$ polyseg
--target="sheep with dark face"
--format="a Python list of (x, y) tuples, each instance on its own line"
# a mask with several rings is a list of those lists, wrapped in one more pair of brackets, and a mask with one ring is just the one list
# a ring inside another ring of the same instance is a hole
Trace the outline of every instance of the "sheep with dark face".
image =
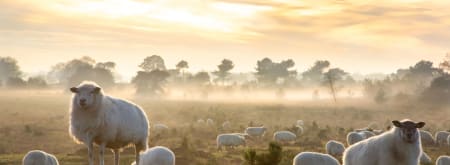
[(425, 124), (424, 122), (418, 122), (416, 123), (410, 120), (406, 120), (398, 121), (396, 120), (392, 122), (395, 127), (384, 133), (359, 142), (351, 146), (344, 151), (343, 161), (344, 165), (418, 165), (422, 150), (419, 131), (418, 128), (422, 128)]
[(105, 95), (99, 86), (92, 82), (82, 82), (79, 86), (70, 88), (74, 94), (71, 101), (69, 131), (75, 141), (87, 145), (88, 149), (89, 165), (94, 165), (93, 150), (93, 143), (100, 145), (99, 156), (100, 165), (104, 165), (104, 154), (105, 148), (109, 148), (113, 150), (115, 159), (115, 164), (118, 165), (119, 161), (119, 150), (133, 143), (135, 147), (137, 165), (139, 165), (139, 156), (140, 152), (147, 149), (149, 124), (146, 115), (140, 107), (132, 103), (122, 99), (115, 98)]

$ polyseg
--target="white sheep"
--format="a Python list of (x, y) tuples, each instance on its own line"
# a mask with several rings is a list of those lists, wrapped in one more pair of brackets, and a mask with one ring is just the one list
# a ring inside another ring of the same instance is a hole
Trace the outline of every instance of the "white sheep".
[(304, 121), (302, 120), (297, 120), (296, 122), (296, 126), (300, 126), (303, 127), (304, 125)]
[(206, 121), (207, 126), (212, 127), (214, 126), (214, 121), (212, 119), (208, 118)]
[[(141, 165), (175, 165), (175, 154), (169, 149), (165, 147), (159, 146), (155, 146), (157, 147), (153, 147), (147, 150), (141, 154), (140, 161)], [(135, 165), (135, 162), (133, 162), (132, 165)]]
[(440, 131), (436, 132), (435, 136), (435, 140), (436, 144), (440, 146), (444, 146), (447, 142), (447, 138), (450, 134), (450, 132), (444, 131)]
[(333, 157), (327, 154), (318, 153), (314, 152), (301, 152), (294, 157), (293, 161), (293, 165), (340, 165), (339, 161), (337, 160)]
[(222, 123), (222, 129), (225, 130), (230, 130), (231, 128), (231, 123), (228, 121), (224, 121), (226, 122)]
[(293, 142), (295, 141), (297, 137), (296, 134), (293, 133), (289, 131), (278, 131), (274, 133), (273, 137), (275, 141), (283, 143)]
[(345, 150), (344, 144), (340, 142), (333, 140), (331, 140), (327, 142), (325, 146), (327, 154), (334, 156), (342, 156), (342, 155)]
[(298, 125), (294, 126), (296, 127), (296, 134), (299, 135), (303, 134), (304, 130), (302, 126)]
[(79, 86), (70, 88), (74, 94), (71, 101), (69, 130), (70, 134), (75, 141), (87, 145), (88, 149), (89, 164), (94, 165), (93, 146), (94, 143), (99, 145), (99, 156), (100, 165), (104, 165), (104, 154), (105, 148), (109, 148), (113, 150), (116, 165), (118, 165), (120, 150), (130, 144), (134, 144), (135, 148), (135, 153), (137, 164), (139, 165), (139, 153), (147, 148), (149, 124), (145, 113), (140, 107), (132, 103), (122, 99), (114, 98), (105, 94), (98, 85), (92, 82), (82, 82)]
[(450, 165), (450, 156), (446, 156), (442, 155), (441, 157), (440, 155), (436, 161), (436, 165)]
[(153, 127), (153, 129), (156, 135), (160, 134), (164, 134), (168, 133), (169, 129), (169, 127), (167, 125), (163, 124), (154, 124)]
[(422, 152), (419, 132), (418, 128), (422, 128), (425, 124), (424, 122), (415, 123), (410, 120), (405, 119), (400, 122), (396, 120), (391, 122), (395, 125), (390, 130), (382, 134), (359, 142), (346, 149), (343, 156), (343, 161), (344, 165), (419, 165), (419, 158)]
[(420, 129), (421, 143), (424, 145), (435, 145), (435, 141), (431, 133), (427, 131), (421, 130)]
[(37, 150), (31, 150), (33, 151), (29, 151), (24, 157), (22, 161), (23, 165), (59, 165), (58, 161), (54, 155), (47, 153), (43, 151)]
[(246, 145), (245, 138), (245, 137), (240, 135), (234, 134), (221, 134), (216, 137), (217, 148), (219, 150), (221, 150), (222, 146), (227, 147), (231, 147), (242, 146), (240, 145), (244, 146)]
[(260, 137), (264, 136), (265, 132), (266, 132), (267, 128), (263, 126), (259, 127), (247, 127), (245, 131), (245, 133), (249, 135), (249, 136), (256, 137)]
[(347, 134), (347, 138), (346, 136), (348, 146), (352, 145), (356, 143), (365, 139), (366, 139), (364, 134), (356, 132), (351, 132)]
[(420, 164), (425, 165), (429, 165), (433, 164), (433, 163), (430, 157), (424, 152), (422, 152), (420, 158)]

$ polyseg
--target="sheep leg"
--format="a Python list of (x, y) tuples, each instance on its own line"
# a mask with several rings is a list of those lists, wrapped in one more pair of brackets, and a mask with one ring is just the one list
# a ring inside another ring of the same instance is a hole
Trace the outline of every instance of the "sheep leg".
[(135, 144), (135, 153), (136, 161), (136, 165), (139, 165), (140, 163), (140, 151), (143, 150), (144, 146), (143, 148), (142, 144)]
[(99, 153), (99, 162), (100, 160), (99, 164), (101, 165), (104, 165), (104, 155), (106, 143), (102, 143), (100, 146)]
[(114, 149), (113, 151), (114, 153), (115, 165), (119, 165), (120, 152), (119, 149)]
[(88, 153), (89, 161), (89, 165), (94, 165), (93, 152), (93, 144), (90, 140), (90, 142), (88, 142)]

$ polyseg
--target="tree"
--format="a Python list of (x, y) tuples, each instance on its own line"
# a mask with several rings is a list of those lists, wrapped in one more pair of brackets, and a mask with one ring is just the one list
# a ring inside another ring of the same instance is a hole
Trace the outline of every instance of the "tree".
[(184, 83), (185, 79), (185, 70), (189, 68), (188, 63), (186, 61), (182, 60), (181, 61), (177, 63), (176, 68), (179, 73), (181, 71), (182, 76), (183, 80)]
[(385, 103), (387, 101), (386, 94), (385, 90), (383, 88), (379, 88), (378, 91), (375, 96), (374, 99), (376, 103), (381, 104)]
[(169, 76), (169, 74), (167, 71), (163, 71), (158, 69), (149, 72), (143, 71), (138, 71), (137, 76), (132, 79), (132, 83), (135, 85), (136, 89), (136, 93), (141, 94), (146, 94), (153, 95), (162, 94), (164, 91), (162, 85), (166, 80)]
[(439, 66), (440, 68), (441, 69), (447, 72), (450, 72), (450, 53), (447, 53), (445, 58), (442, 63), (441, 62)]
[(334, 68), (330, 69), (326, 72), (322, 75), (324, 75), (323, 80), (324, 78), (324, 83), (328, 85), (333, 96), (334, 102), (337, 103), (336, 94), (336, 88), (335, 86), (336, 82), (342, 80), (345, 75), (347, 75), (347, 73), (341, 69), (339, 68)]
[(306, 71), (302, 73), (303, 80), (307, 82), (315, 83), (319, 83), (322, 80), (323, 74), (326, 70), (326, 69), (330, 67), (330, 62), (325, 60), (321, 61), (316, 61), (312, 67)]
[(434, 79), (433, 80), (428, 88), (426, 88), (422, 94), (420, 96), (421, 100), (425, 102), (425, 103), (429, 103), (436, 106), (441, 106), (446, 105), (446, 106), (450, 105), (450, 76), (449, 74), (445, 74), (441, 76)]
[(212, 73), (218, 77), (217, 79), (223, 82), (221, 83), (224, 84), (226, 79), (230, 73), (228, 72), (234, 68), (234, 65), (232, 61), (227, 59), (223, 59), (221, 63), (217, 66), (218, 68), (218, 70)]
[(279, 79), (283, 79), (284, 80), (291, 77), (296, 75), (297, 72), (295, 70), (291, 70), (289, 69), (295, 66), (295, 62), (291, 59), (285, 60), (278, 63), (277, 62), (273, 62), (272, 60), (268, 58), (264, 58), (264, 59), (257, 61), (256, 73), (255, 73), (257, 78), (260, 83), (275, 84), (276, 84)]
[(107, 88), (114, 85), (114, 81), (115, 63), (113, 62), (102, 62), (96, 63), (95, 60), (87, 56), (78, 59), (74, 59), (66, 62), (59, 63), (53, 66), (47, 76), (51, 80), (55, 80), (59, 83), (64, 84), (68, 87), (75, 86), (85, 80), (94, 81), (103, 87)]
[(26, 83), (22, 78), (18, 77), (9, 77), (6, 81), (5, 85), (8, 87), (13, 88), (22, 88), (26, 86)]
[(0, 57), (0, 87), (6, 81), (10, 78), (17, 78), (21, 76), (22, 74), (22, 72), (20, 70), (20, 68), (17, 63), (17, 60), (11, 57)]
[(192, 77), (192, 81), (197, 84), (202, 85), (204, 85), (210, 83), (210, 77), (208, 73), (209, 72), (202, 71), (200, 72), (199, 72)]
[(35, 76), (33, 77), (29, 77), (27, 83), (27, 84), (29, 87), (38, 88), (43, 88), (47, 87), (47, 83), (44, 77), (40, 76)]
[(153, 56), (146, 57), (143, 62), (138, 66), (144, 70), (144, 71), (149, 72), (157, 69), (162, 70), (166, 70), (165, 64), (163, 58), (157, 55), (151, 55)]

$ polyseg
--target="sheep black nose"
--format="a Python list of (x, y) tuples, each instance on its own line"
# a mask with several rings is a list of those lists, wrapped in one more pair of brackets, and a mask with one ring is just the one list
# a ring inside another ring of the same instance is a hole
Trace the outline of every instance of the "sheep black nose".
[(85, 103), (86, 101), (86, 99), (82, 98), (84, 99), (80, 99), (80, 103)]

